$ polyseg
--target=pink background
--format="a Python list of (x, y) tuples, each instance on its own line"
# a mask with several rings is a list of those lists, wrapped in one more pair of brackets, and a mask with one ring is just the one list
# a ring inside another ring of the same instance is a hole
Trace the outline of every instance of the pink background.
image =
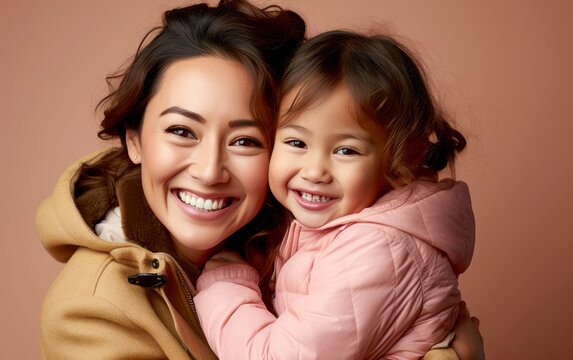
[[(469, 271), (461, 277), (462, 292), (472, 312), (480, 317), (488, 359), (532, 359), (572, 357), (570, 346), (573, 330), (573, 301), (570, 258), (573, 254), (573, 193), (570, 188), (573, 181), (573, 121), (570, 108), (573, 82), (572, 5), (566, 1), (364, 0), (276, 0), (280, 5), (298, 10), (308, 22), (311, 33), (342, 27), (363, 30), (376, 26), (406, 39), (424, 59), (438, 93), (471, 144), (458, 165), (458, 177), (468, 182), (472, 192), (478, 235), (474, 260)], [(187, 2), (177, 1), (129, 0), (2, 1), (0, 5), (1, 74), (0, 119), (4, 127), (0, 132), (1, 200), (2, 267), (0, 345), (5, 359), (32, 359), (40, 357), (38, 320), (42, 298), (62, 265), (48, 256), (39, 243), (34, 224), (35, 209), (50, 192), (62, 171), (77, 158), (102, 146), (96, 135), (98, 120), (93, 107), (106, 92), (105, 75), (120, 66), (129, 57), (148, 28), (158, 23), (161, 10)]]

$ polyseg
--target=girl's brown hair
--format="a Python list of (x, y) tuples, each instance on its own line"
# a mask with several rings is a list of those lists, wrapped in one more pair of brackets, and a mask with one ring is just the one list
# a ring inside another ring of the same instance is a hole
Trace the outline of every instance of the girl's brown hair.
[(309, 40), (298, 49), (286, 70), (280, 92), (281, 97), (292, 91), (299, 91), (278, 124), (289, 121), (299, 112), (309, 108), (329, 95), (332, 90), (341, 85), (347, 86), (354, 99), (359, 121), (372, 120), (384, 130), (384, 157), (387, 161), (385, 175), (387, 184), (394, 188), (409, 183), (423, 174), (436, 174), (450, 163), (452, 172), (456, 153), (464, 149), (466, 142), (461, 133), (451, 127), (441, 110), (437, 106), (428, 89), (424, 74), (411, 53), (393, 38), (381, 35), (370, 36), (344, 31), (331, 31), (317, 36)]
[[(138, 167), (129, 160), (126, 148), (126, 129), (140, 129), (146, 106), (157, 90), (163, 74), (169, 65), (178, 60), (202, 56), (215, 56), (240, 62), (248, 71), (254, 84), (250, 107), (255, 119), (265, 134), (271, 150), (274, 134), (277, 85), (289, 58), (305, 37), (305, 23), (299, 15), (274, 5), (261, 9), (244, 0), (221, 0), (217, 6), (210, 6), (206, 3), (170, 10), (164, 13), (162, 26), (152, 29), (142, 41), (131, 63), (123, 70), (108, 77), (111, 92), (97, 106), (103, 109), (104, 116), (98, 136), (103, 139), (119, 139), (121, 146), (114, 149), (94, 164), (86, 165), (81, 169), (75, 190), (76, 197), (95, 187), (106, 187), (110, 207), (117, 206), (115, 183), (127, 172)], [(264, 278), (271, 270), (272, 257), (267, 255), (276, 248), (278, 239), (270, 243), (254, 235), (265, 233), (265, 229), (281, 218), (274, 210), (279, 208), (270, 194), (264, 208), (257, 217), (241, 230), (240, 236), (234, 236), (231, 245), (262, 269)]]

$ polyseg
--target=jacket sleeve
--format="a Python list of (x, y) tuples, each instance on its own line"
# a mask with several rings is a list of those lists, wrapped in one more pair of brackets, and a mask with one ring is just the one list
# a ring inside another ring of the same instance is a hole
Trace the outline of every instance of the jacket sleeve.
[[(421, 308), (422, 293), (418, 269), (398, 239), (374, 226), (365, 225), (355, 231), (345, 231), (317, 254), (313, 253), (312, 267), (301, 283), (289, 283), (293, 278), (288, 276), (288, 272), (308, 271), (297, 266), (289, 267), (289, 259), (278, 276), (276, 298), (287, 298), (286, 310), (276, 317), (265, 308), (252, 273), (254, 269), (236, 264), (221, 269), (207, 281), (199, 280), (195, 302), (201, 323), (210, 345), (221, 359), (358, 359), (384, 353), (408, 328)], [(286, 286), (288, 293), (281, 293)], [(243, 266), (241, 272), (235, 266)], [(306, 256), (302, 253), (294, 256)]]
[(130, 321), (118, 307), (104, 299), (91, 296), (79, 296), (60, 303), (52, 303), (49, 308), (44, 308), (42, 312), (42, 351), (42, 358), (63, 360), (70, 359), (164, 359), (165, 355), (150, 334)]

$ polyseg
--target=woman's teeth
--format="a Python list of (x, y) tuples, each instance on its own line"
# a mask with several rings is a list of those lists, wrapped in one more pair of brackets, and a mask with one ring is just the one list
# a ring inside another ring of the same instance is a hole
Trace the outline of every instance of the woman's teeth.
[(191, 206), (199, 210), (204, 211), (213, 211), (222, 209), (228, 205), (228, 198), (220, 199), (205, 199), (183, 191), (179, 190), (177, 194), (180, 200), (186, 204)]
[(315, 195), (309, 194), (311, 193), (300, 192), (302, 198), (308, 201), (315, 202), (324, 202), (328, 201), (332, 199), (331, 197), (321, 196)]

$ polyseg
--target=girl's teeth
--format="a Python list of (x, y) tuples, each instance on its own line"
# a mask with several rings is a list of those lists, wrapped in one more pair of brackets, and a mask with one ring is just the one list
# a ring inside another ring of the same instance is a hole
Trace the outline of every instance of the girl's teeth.
[(332, 199), (331, 197), (322, 196), (314, 195), (308, 194), (310, 193), (301, 192), (301, 197), (306, 200), (308, 201), (315, 202), (324, 202), (328, 201)]

